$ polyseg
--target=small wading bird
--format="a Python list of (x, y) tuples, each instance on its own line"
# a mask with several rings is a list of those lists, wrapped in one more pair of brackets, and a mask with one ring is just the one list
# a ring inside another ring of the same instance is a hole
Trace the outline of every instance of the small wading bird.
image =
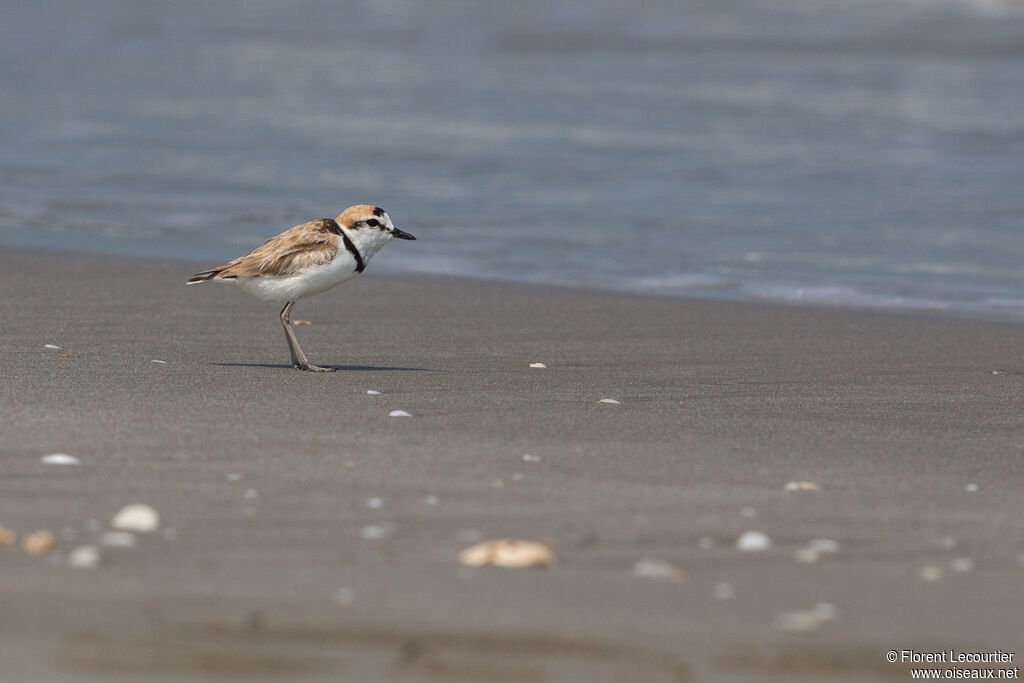
[(414, 236), (394, 227), (386, 211), (370, 205), (356, 205), (348, 208), (335, 219), (316, 219), (290, 229), (270, 239), (253, 251), (226, 264), (200, 272), (188, 279), (186, 285), (212, 280), (236, 284), (255, 296), (267, 301), (286, 302), (280, 314), (290, 351), (293, 367), (301, 370), (322, 372), (335, 370), (310, 364), (299, 344), (292, 327), (290, 312), (296, 300), (323, 292), (354, 277), (363, 271), (370, 258), (385, 244), (394, 239), (416, 240)]

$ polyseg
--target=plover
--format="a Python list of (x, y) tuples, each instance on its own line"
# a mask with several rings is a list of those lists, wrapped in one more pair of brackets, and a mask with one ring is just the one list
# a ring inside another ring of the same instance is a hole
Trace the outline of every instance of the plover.
[(323, 292), (354, 277), (363, 271), (371, 257), (385, 244), (394, 239), (416, 240), (414, 236), (394, 227), (388, 214), (382, 208), (368, 205), (354, 205), (345, 210), (335, 219), (321, 218), (299, 225), (271, 238), (255, 250), (226, 264), (197, 273), (187, 280), (186, 285), (212, 280), (241, 285), (246, 291), (266, 301), (286, 302), (280, 314), (290, 351), (293, 367), (301, 370), (322, 372), (335, 370), (310, 364), (299, 344), (292, 327), (290, 312), (296, 300)]

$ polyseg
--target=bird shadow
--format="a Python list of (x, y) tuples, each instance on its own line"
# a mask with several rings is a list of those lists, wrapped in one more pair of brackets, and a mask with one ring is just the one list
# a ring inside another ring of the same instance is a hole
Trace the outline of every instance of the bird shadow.
[[(336, 371), (343, 372), (382, 371), (397, 371), (430, 372), (431, 370), (424, 368), (381, 366), (347, 365), (323, 365)], [(293, 365), (287, 364), (253, 363), (231, 362), (217, 362), (210, 365), (225, 367), (275, 368), (286, 369), (293, 369)]]

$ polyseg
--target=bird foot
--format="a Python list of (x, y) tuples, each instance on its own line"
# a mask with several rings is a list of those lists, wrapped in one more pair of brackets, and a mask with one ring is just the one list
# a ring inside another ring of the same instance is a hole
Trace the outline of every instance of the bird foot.
[(338, 369), (331, 367), (318, 366), (306, 363), (307, 364), (294, 363), (293, 368), (306, 371), (315, 372), (334, 372)]

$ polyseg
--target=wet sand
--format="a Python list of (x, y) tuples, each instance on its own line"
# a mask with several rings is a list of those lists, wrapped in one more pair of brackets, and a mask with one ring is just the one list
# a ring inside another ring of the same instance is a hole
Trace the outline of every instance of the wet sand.
[[(1021, 327), (937, 318), (650, 298), (435, 277), (365, 276), (295, 307), (296, 332), (312, 362), (342, 367), (336, 374), (291, 371), (276, 309), (223, 285), (182, 285), (202, 265), (4, 248), (0, 378), (0, 524), (19, 533), (46, 528), (59, 534), (55, 553), (43, 558), (0, 546), (0, 662), (11, 681), (393, 680), (694, 681), (909, 679), (908, 665), (885, 663), (887, 650), (1014, 650), (1024, 634), (1019, 608), (1024, 530), (1024, 359)], [(174, 534), (140, 535), (135, 548), (103, 548), (99, 570), (67, 568), (67, 551), (96, 539), (95, 526), (132, 501), (153, 505)], [(548, 540), (557, 550), (559, 565), (546, 571), (460, 568), (457, 554), (477, 538)], [(800, 634), (779, 629), (779, 615), (820, 604), (833, 604), (836, 617)], [(632, 566), (646, 558), (669, 561), (689, 572), (682, 584), (635, 577)], [(815, 538), (834, 539), (841, 549), (808, 565), (792, 555)], [(763, 553), (740, 553), (735, 538), (751, 528), (768, 534), (773, 546)], [(54, 451), (78, 456), (81, 466), (43, 466), (38, 458)], [(815, 481), (818, 491), (785, 491), (787, 481)], [(920, 578), (925, 566), (941, 570), (937, 582)], [(731, 599), (716, 598), (715, 586), (731, 585)]]

